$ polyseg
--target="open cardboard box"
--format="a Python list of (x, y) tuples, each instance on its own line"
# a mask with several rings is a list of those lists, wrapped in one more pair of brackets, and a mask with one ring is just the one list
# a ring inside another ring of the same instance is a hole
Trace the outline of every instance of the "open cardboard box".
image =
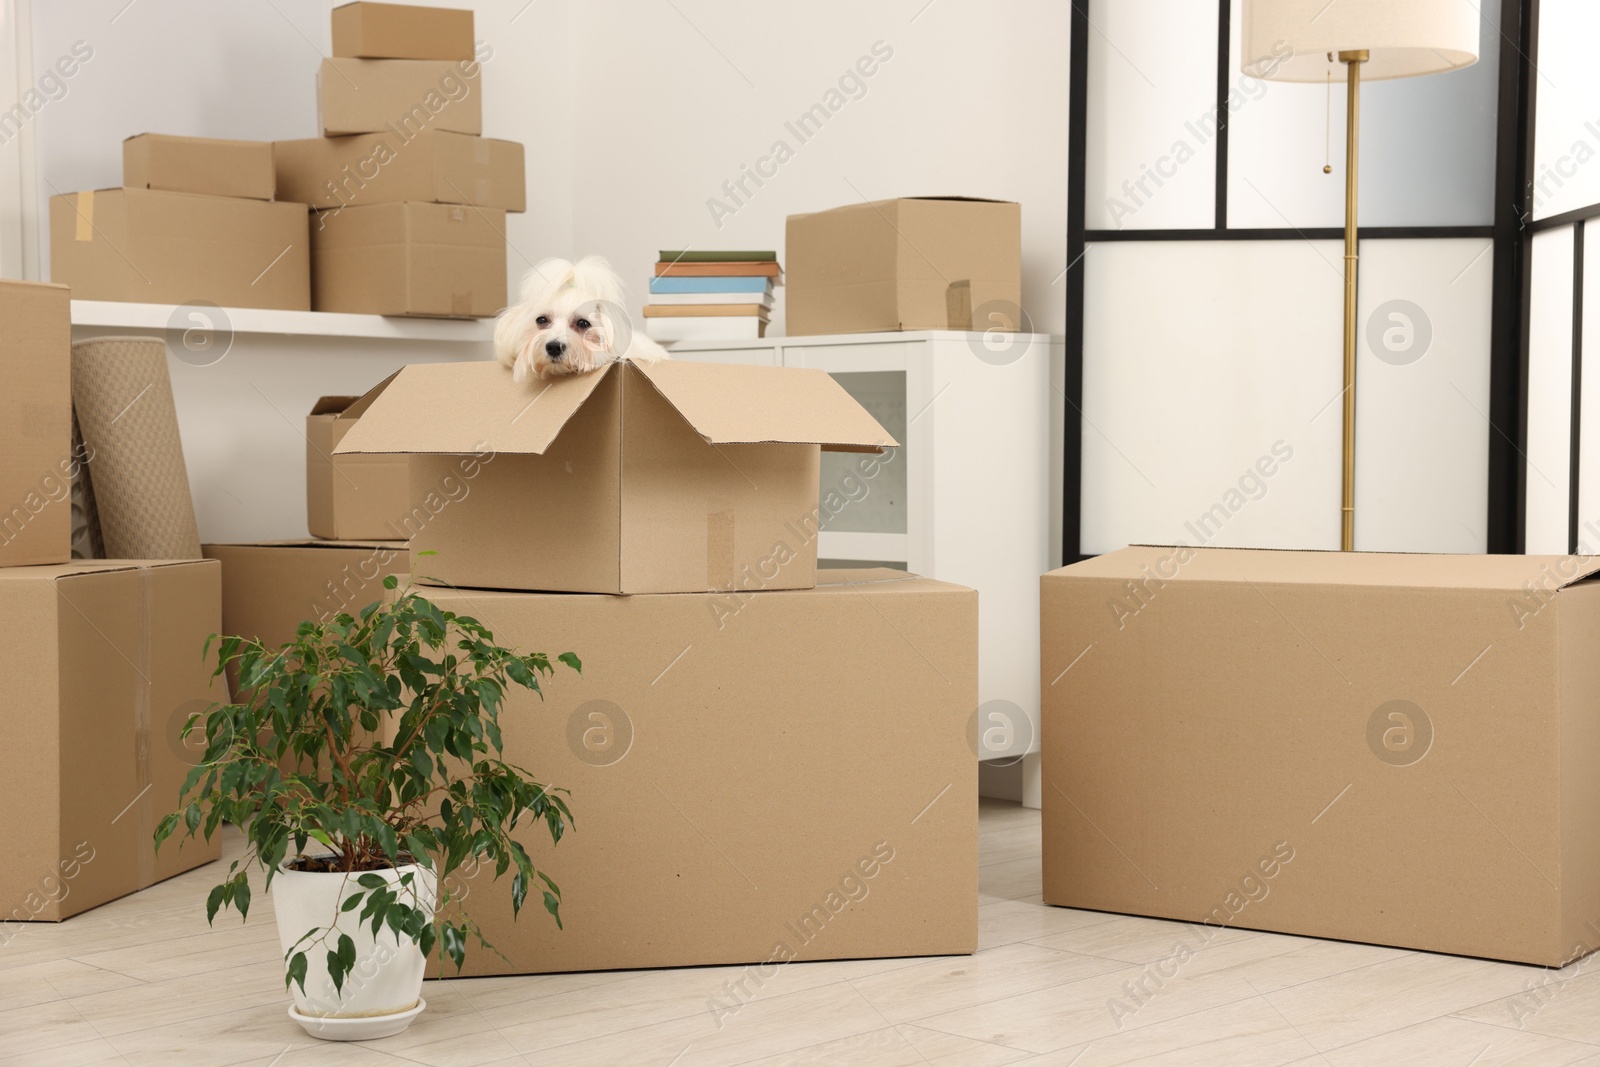
[(1042, 581), (1044, 899), (1052, 904), (1558, 966), (1600, 945), (1600, 588), (1600, 557), (1462, 556), (1132, 547), (1051, 572)]
[(836, 382), (820, 370), (666, 361), (647, 366), (618, 362), (594, 372), (519, 385), (499, 363), (409, 365), (385, 385), (335, 449), (335, 455), (410, 455), (412, 574), (421, 582), (465, 587), (604, 593), (654, 593), (807, 588), (815, 582), (820, 450), (875, 454), (897, 442)]
[(188, 717), (228, 698), (228, 690), (201, 655), (205, 640), (220, 629), (220, 567), (203, 561), (86, 561), (50, 566), (0, 569), (0, 676), (6, 689), (7, 741), (0, 748), (0, 800), (7, 814), (0, 824), (0, 901), (0, 945), (14, 935), (13, 921), (61, 920), (219, 857), (220, 841), (170, 839), (156, 855), (152, 834), (160, 817), (179, 807), (179, 788), (202, 752), (180, 736)]
[(788, 961), (963, 954), (977, 949), (977, 764), (973, 723), (977, 700), (977, 592), (887, 570), (822, 572), (814, 589), (759, 593), (615, 596), (418, 588), (437, 606), (484, 622), (500, 643), (525, 651), (577, 652), (583, 674), (561, 668), (542, 684), (543, 698), (513, 689), (500, 715), (506, 758), (546, 784), (567, 788), (577, 826), (553, 849), (542, 822), (518, 828), (517, 837), (562, 890), (562, 930), (532, 900), (513, 921), (508, 878), (495, 882), (492, 869), (463, 869), (448, 886), (498, 952), (473, 945), (466, 963), (469, 976), (750, 963), (766, 979)]
[(306, 421), (306, 464), (308, 529), (315, 538), (328, 541), (364, 541), (405, 538), (398, 525), (409, 512), (408, 465), (403, 456), (334, 456), (334, 451), (374, 397), (392, 380), (393, 375), (363, 397), (325, 396), (317, 401)]

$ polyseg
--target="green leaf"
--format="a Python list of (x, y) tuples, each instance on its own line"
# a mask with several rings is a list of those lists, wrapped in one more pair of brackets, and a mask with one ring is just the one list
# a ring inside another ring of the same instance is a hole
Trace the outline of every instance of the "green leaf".
[(565, 652), (558, 656), (559, 661), (581, 674), (582, 672), (582, 665), (577, 655), (571, 652)]
[(441, 932), (443, 949), (459, 971), (464, 965), (466, 946), (464, 931), (458, 928), (453, 924), (448, 922), (443, 925)]
[(212, 889), (208, 895), (206, 908), (208, 924), (213, 924), (215, 916), (223, 903), (226, 885), (218, 885)]
[(302, 951), (294, 954), (290, 960), (286, 969), (285, 980), (285, 988), (288, 989), (292, 983), (298, 984), (303, 996), (305, 992), (305, 979), (307, 972), (307, 955)]
[(340, 914), (350, 912), (360, 906), (363, 898), (363, 893), (357, 892), (348, 897), (340, 907)]
[(359, 875), (356, 882), (362, 887), (369, 890), (381, 890), (387, 885), (387, 881), (379, 874), (369, 872)]
[(242, 921), (247, 920), (248, 912), (251, 900), (251, 890), (246, 873), (242, 872), (238, 875), (234, 896), (234, 906), (239, 910)]

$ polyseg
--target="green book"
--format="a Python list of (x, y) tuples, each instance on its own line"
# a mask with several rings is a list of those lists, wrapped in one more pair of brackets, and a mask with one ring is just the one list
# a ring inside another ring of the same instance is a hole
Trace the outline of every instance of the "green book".
[(719, 262), (761, 262), (776, 261), (777, 257), (775, 251), (767, 250), (737, 250), (733, 251), (701, 250), (667, 251), (662, 250), (658, 262), (669, 263), (679, 262), (692, 263)]

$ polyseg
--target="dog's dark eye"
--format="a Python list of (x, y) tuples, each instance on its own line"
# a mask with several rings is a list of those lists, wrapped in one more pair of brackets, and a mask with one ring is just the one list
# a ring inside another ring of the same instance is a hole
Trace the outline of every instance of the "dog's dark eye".
[(575, 321), (574, 326), (579, 330), (587, 330), (591, 328), (591, 324), (589, 320), (580, 318)]
[(544, 315), (541, 315), (536, 318), (536, 325), (542, 328), (549, 326), (551, 321), (549, 317)]

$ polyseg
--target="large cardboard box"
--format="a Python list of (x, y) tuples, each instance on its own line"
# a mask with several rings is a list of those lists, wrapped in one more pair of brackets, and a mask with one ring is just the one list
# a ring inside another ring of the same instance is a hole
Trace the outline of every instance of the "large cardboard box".
[(333, 58), (323, 60), (318, 79), (319, 112), (324, 136), (390, 131), (409, 137), (425, 130), (444, 130), (476, 135), (482, 133), (482, 107), (478, 64), (472, 60), (449, 61)]
[(219, 629), (220, 568), (212, 562), (83, 561), (70, 564), (0, 570), (0, 678), (5, 686), (6, 743), (0, 746), (0, 851), (7, 859), (0, 867), (0, 943), (15, 935), (14, 921), (60, 920), (218, 858), (220, 842), (170, 840), (156, 856), (152, 835), (161, 816), (178, 808), (181, 783), (203, 748), (179, 736), (188, 717), (229, 696), (201, 656), (205, 639)]
[(398, 537), (401, 522), (410, 514), (408, 463), (404, 457), (386, 455), (334, 456), (334, 451), (377, 393), (361, 397), (329, 396), (320, 398), (308, 416), (306, 428), (307, 509), (309, 529), (314, 538), (335, 541), (383, 540)]
[(1556, 966), (1600, 944), (1600, 656), (1600, 583), (1584, 580), (1600, 569), (1600, 557), (1447, 556), (1135, 547), (1046, 574), (1042, 584), (1044, 899), (1048, 903)]
[(854, 204), (826, 211), (788, 216), (785, 256), (787, 277), (786, 322), (789, 335), (802, 335), (931, 329), (1016, 331), (1021, 328), (1020, 206), (1016, 203), (956, 197), (918, 197)]
[(895, 440), (830, 377), (819, 370), (665, 361), (649, 366), (615, 362), (598, 371), (521, 385), (499, 363), (415, 364), (402, 369), (371, 402), (334, 454), (410, 454), (411, 513), (406, 523), (417, 580), (466, 587), (606, 593), (652, 593), (805, 588), (815, 584), (820, 450), (867, 453), (859, 461), (870, 465)]
[(504, 210), (443, 204), (405, 203), (355, 207), (318, 213), (312, 227), (313, 306), (316, 310), (373, 314), (445, 317), (492, 317), (507, 304), (507, 264)]
[(332, 12), (332, 50), (335, 57), (406, 59), (466, 60), (473, 58), (475, 47), (472, 10), (357, 1), (335, 7)]
[(71, 481), (82, 458), (71, 453), (70, 292), (65, 286), (0, 280), (0, 371), (6, 386), (0, 393), (0, 567), (67, 562), (71, 555)]
[(553, 849), (542, 824), (521, 828), (517, 837), (562, 890), (563, 931), (534, 903), (513, 923), (508, 884), (488, 869), (461, 872), (452, 887), (504, 959), (475, 945), (468, 956), (467, 974), (530, 973), (721, 964), (772, 966), (794, 960), (965, 954), (977, 949), (977, 765), (969, 727), (977, 704), (977, 594), (968, 589), (894, 572), (823, 572), (815, 589), (750, 595), (591, 596), (423, 589), (438, 606), (482, 621), (502, 644), (528, 651), (577, 652), (583, 675), (563, 669), (544, 683), (544, 700), (518, 690), (500, 714), (507, 759), (547, 783), (569, 789), (577, 829)]
[(205, 300), (220, 306), (310, 310), (308, 214), (304, 205), (139, 189), (109, 189), (54, 196), (50, 202), (52, 279), (70, 285), (76, 299), (176, 304)]
[(123, 143), (123, 187), (266, 200), (272, 200), (275, 192), (271, 142), (214, 139), (146, 133), (126, 138)]
[(523, 146), (517, 143), (431, 129), (411, 136), (392, 131), (343, 137), (274, 142), (274, 157), (279, 195), (321, 209), (398, 202), (450, 203), (523, 212), (526, 202)]

